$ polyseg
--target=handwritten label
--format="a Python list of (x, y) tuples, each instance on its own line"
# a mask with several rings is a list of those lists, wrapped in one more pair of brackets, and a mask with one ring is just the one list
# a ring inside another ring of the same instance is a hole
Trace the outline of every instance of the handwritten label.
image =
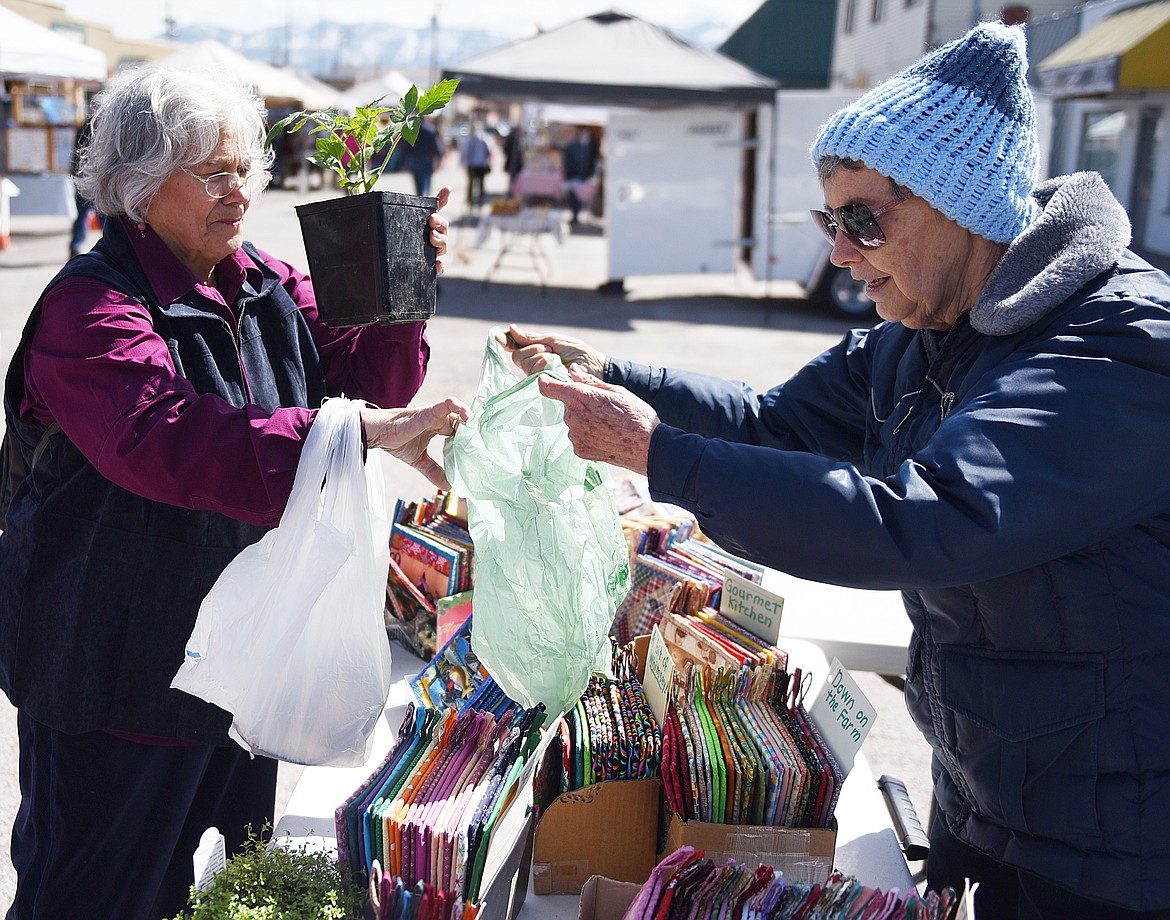
[(749, 631), (766, 644), (776, 645), (778, 641), (784, 598), (765, 589), (733, 573), (728, 573), (725, 578), (720, 600), (720, 613)]
[(663, 726), (672, 681), (675, 673), (674, 662), (659, 628), (656, 624), (652, 631), (647, 653), (647, 661), (644, 674), (643, 686), (648, 703), (659, 725)]
[(857, 753), (876, 719), (875, 711), (850, 674), (841, 664), (838, 658), (834, 658), (830, 667), (829, 676), (822, 687), (817, 698), (809, 710), (809, 715), (820, 731), (831, 752), (846, 774), (851, 770)]

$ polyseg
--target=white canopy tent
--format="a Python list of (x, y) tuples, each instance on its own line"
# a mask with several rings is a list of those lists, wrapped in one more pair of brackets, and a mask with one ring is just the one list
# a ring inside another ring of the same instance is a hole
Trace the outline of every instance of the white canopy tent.
[(184, 47), (173, 54), (160, 59), (156, 63), (160, 66), (180, 70), (221, 73), (226, 70), (232, 72), (251, 85), (270, 107), (283, 106), (297, 108), (322, 109), (342, 105), (341, 96), (323, 84), (307, 82), (291, 70), (282, 69), (247, 58), (214, 40), (204, 40)]
[(526, 102), (524, 106), (524, 123), (535, 122), (555, 123), (573, 125), (588, 125), (603, 126), (607, 124), (612, 107), (568, 104), (545, 102)]
[(383, 104), (396, 103), (403, 97), (413, 84), (400, 70), (393, 69), (384, 72), (376, 77), (356, 84), (345, 91), (344, 96), (355, 106), (363, 106), (384, 96)]
[(283, 67), (281, 71), (290, 74), (310, 89), (316, 91), (317, 95), (305, 103), (305, 107), (320, 110), (335, 107), (344, 111), (352, 111), (353, 106), (348, 94), (313, 76), (304, 72), (295, 70), (290, 67)]
[(19, 15), (6, 7), (0, 5), (0, 73), (9, 78), (50, 78), (104, 81), (108, 74), (106, 55), (99, 50), (78, 43)]

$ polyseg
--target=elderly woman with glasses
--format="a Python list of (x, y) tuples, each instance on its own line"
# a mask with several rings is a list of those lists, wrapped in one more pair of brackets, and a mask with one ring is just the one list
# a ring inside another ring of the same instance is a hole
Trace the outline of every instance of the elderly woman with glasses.
[[(319, 322), (310, 278), (244, 240), (243, 221), (268, 165), (263, 106), (251, 91), (224, 78), (145, 68), (114, 77), (99, 98), (77, 185), (108, 221), (94, 251), (74, 258), (54, 277), (33, 309), (5, 380), (4, 409), (9, 439), (0, 540), (0, 685), (18, 710), (21, 800), (11, 843), (18, 888), (8, 918), (98, 917), (149, 920), (173, 916), (187, 905), (193, 853), (205, 828), (219, 827), (232, 851), (273, 822), (277, 763), (250, 756), (228, 737), (229, 713), (170, 687), (202, 599), (229, 561), (279, 522), (316, 409), (332, 393), (369, 401), (361, 417), (367, 447), (385, 449), (445, 486), (442, 470), (426, 451), (432, 436), (450, 434), (467, 409), (454, 398), (414, 410), (405, 408), (424, 380), (430, 351), (422, 322), (337, 331)], [(445, 253), (447, 221), (432, 216), (430, 242)]]
[(705, 533), (729, 550), (806, 579), (865, 588), (902, 590), (914, 630), (906, 671), (906, 704), (932, 747), (937, 809), (927, 867), (931, 888), (979, 880), (978, 917), (1120, 918), (1170, 916), (1170, 553), (1170, 278), (1130, 252), (1127, 215), (1096, 173), (1080, 173), (1037, 184), (1038, 151), (1022, 30), (988, 22), (932, 53), (832, 116), (811, 148), (827, 206), (813, 216), (832, 242), (832, 261), (863, 281), (884, 322), (850, 334), (786, 382), (759, 396), (730, 381), (611, 359), (578, 340), (511, 328), (513, 359), (531, 373), (558, 353), (571, 368), (572, 380), (542, 379), (542, 393), (562, 401), (576, 452), (647, 475), (652, 496), (693, 511)]

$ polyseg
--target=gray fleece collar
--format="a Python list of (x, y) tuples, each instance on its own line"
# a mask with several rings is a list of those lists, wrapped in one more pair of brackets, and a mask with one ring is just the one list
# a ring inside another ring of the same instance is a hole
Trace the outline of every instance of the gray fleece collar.
[(1094, 277), (1114, 265), (1130, 242), (1131, 230), (1128, 215), (1096, 172), (1082, 172), (1049, 180), (1037, 186), (1033, 193), (1043, 209), (1039, 217), (1012, 242), (992, 273), (985, 288), (970, 315), (971, 325), (980, 333), (997, 336), (1011, 335), (1024, 329), (1053, 309)]

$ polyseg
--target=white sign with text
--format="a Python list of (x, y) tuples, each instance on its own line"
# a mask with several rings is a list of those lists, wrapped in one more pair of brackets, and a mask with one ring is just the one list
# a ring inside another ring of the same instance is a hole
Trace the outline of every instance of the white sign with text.
[(817, 697), (809, 709), (809, 716), (820, 731), (833, 756), (846, 774), (851, 770), (857, 753), (876, 719), (876, 713), (849, 673), (835, 656), (831, 664), (828, 676)]
[(729, 572), (725, 577), (720, 600), (720, 613), (724, 616), (746, 629), (766, 644), (774, 646), (778, 644), (781, 618), (784, 602), (783, 598), (740, 576)]
[(674, 662), (659, 628), (656, 624), (652, 629), (647, 654), (647, 660), (644, 672), (643, 686), (647, 701), (660, 727), (664, 724), (670, 688), (675, 670)]

